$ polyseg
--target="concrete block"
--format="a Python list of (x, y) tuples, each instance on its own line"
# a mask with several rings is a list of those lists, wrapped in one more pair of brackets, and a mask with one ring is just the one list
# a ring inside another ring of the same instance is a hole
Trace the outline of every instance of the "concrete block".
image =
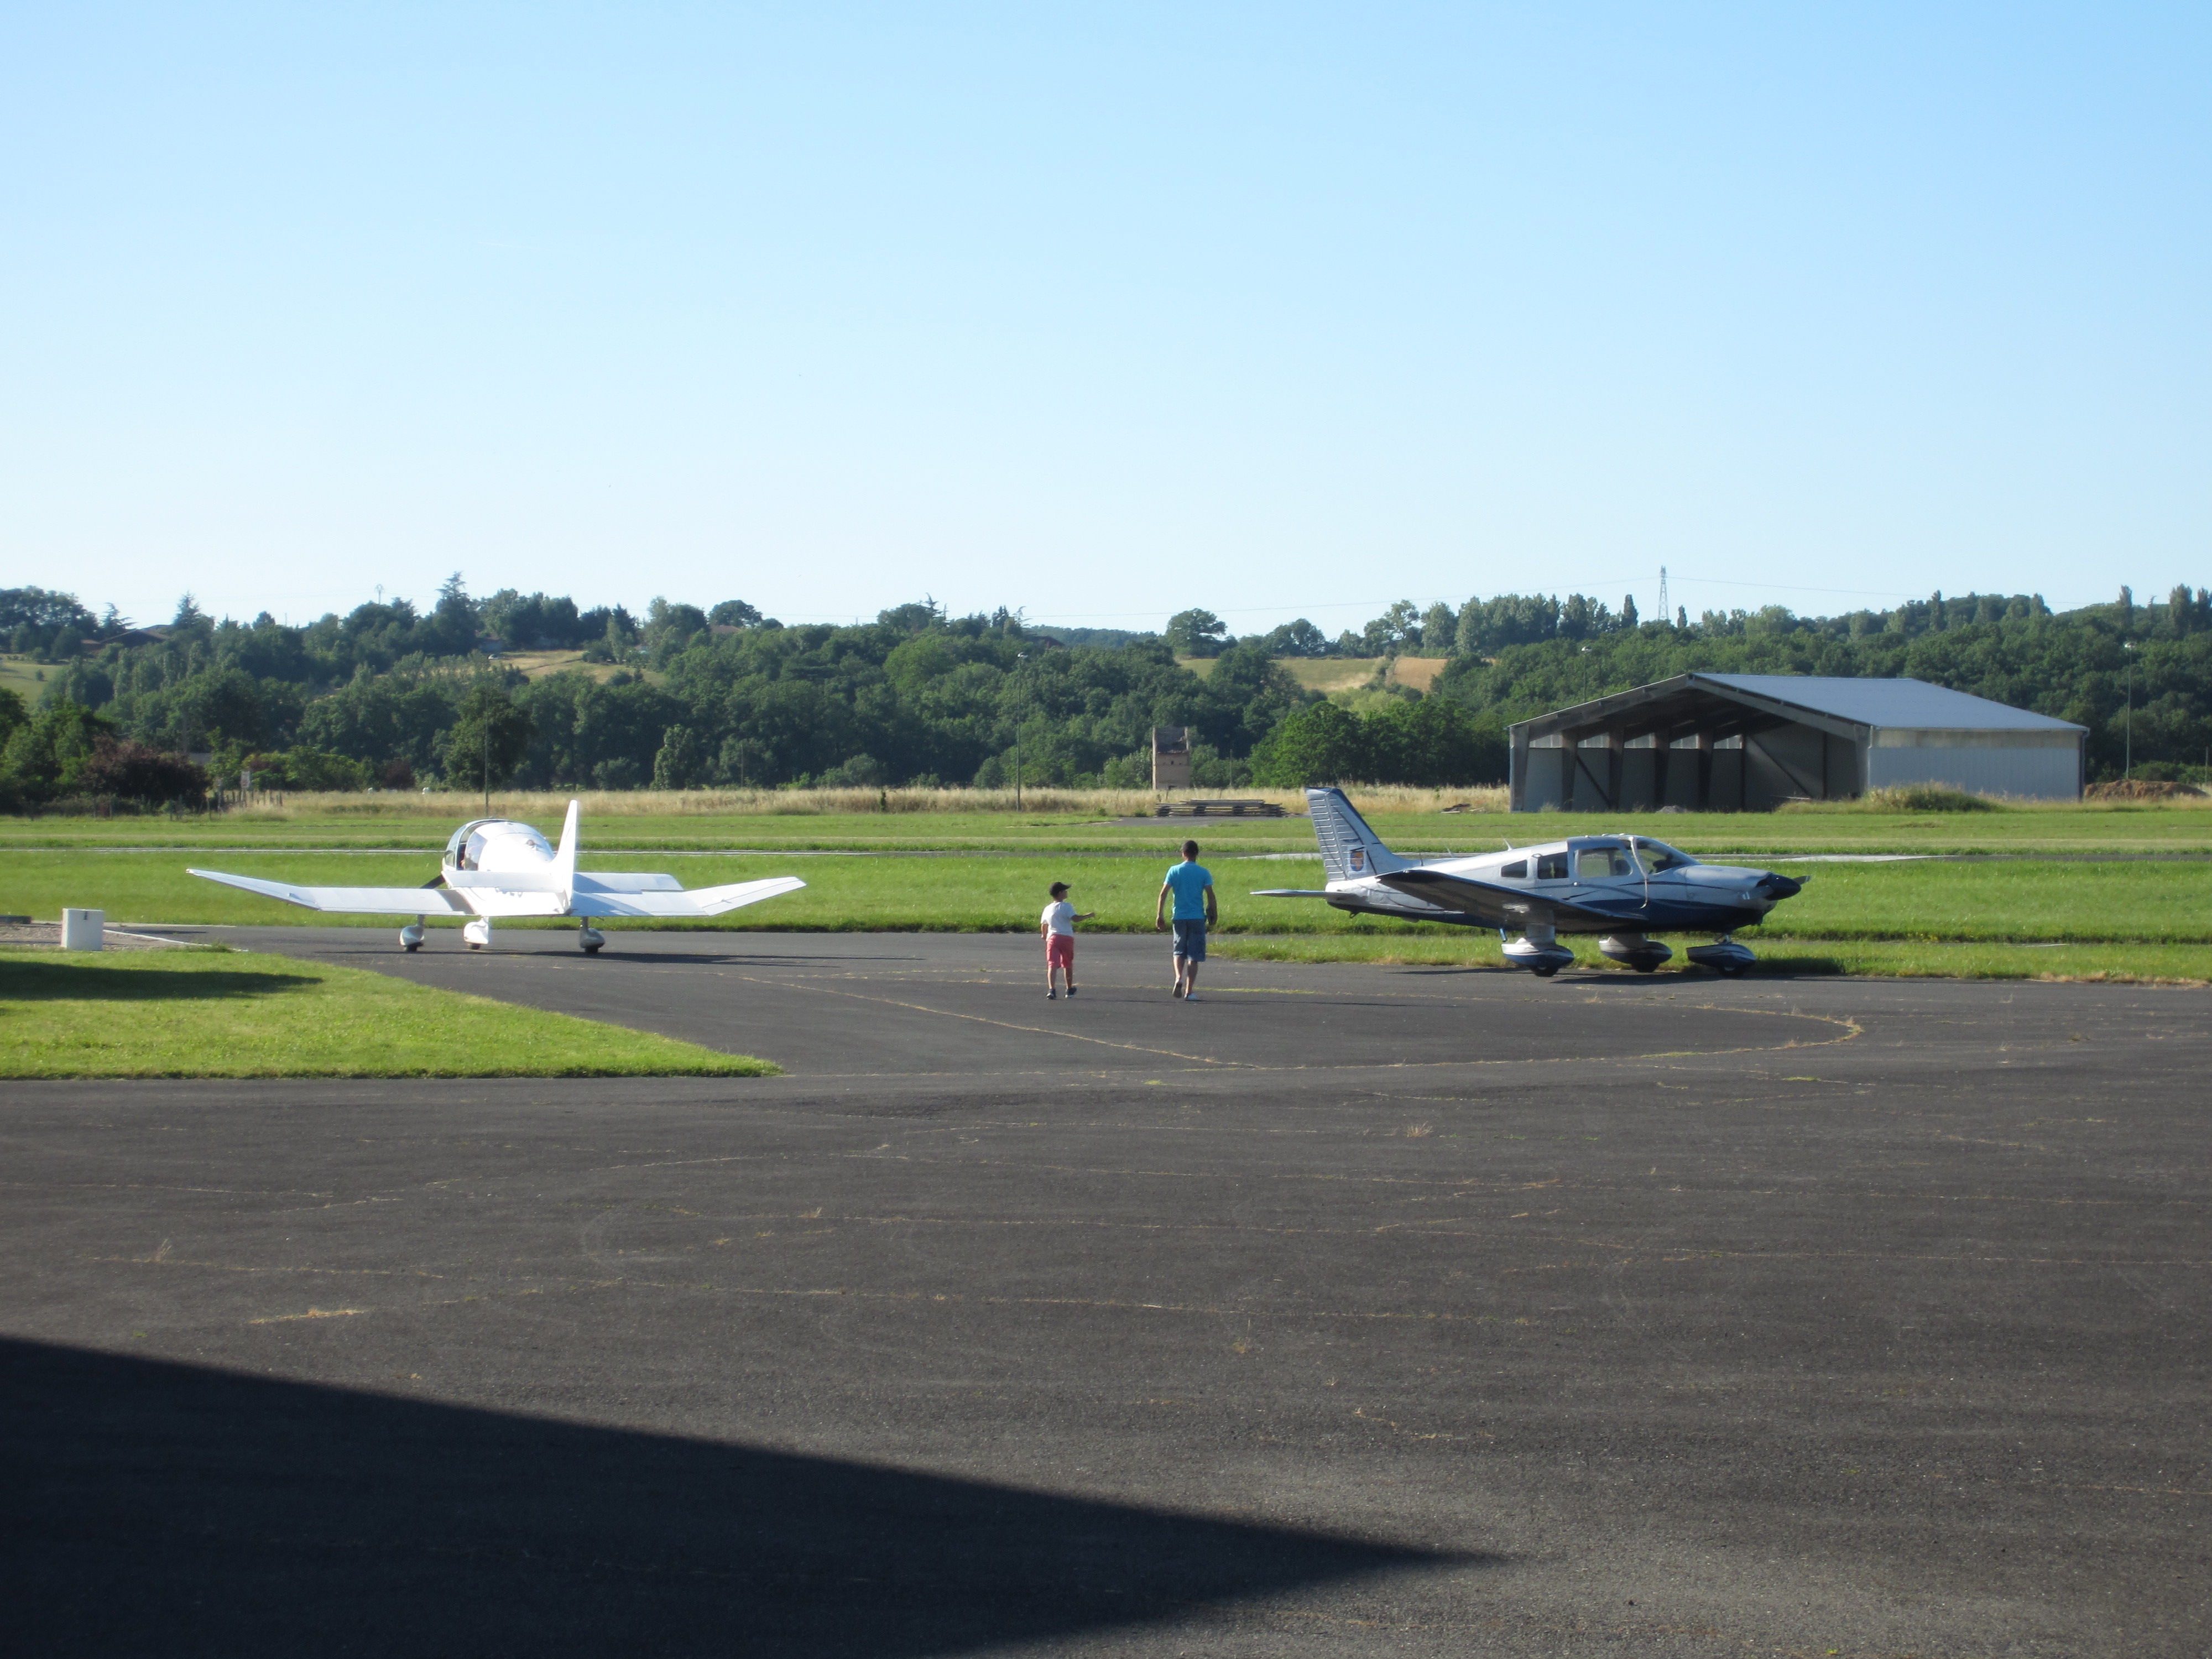
[(62, 925), (62, 948), (65, 950), (98, 951), (104, 948), (105, 912), (99, 909), (64, 908)]

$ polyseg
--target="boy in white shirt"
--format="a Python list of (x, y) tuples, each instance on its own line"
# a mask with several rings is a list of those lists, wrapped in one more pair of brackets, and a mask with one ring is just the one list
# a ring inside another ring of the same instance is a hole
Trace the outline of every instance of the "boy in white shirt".
[(1070, 1000), (1078, 993), (1073, 976), (1074, 936), (1073, 925), (1078, 921), (1091, 919), (1097, 913), (1075, 913), (1066, 897), (1070, 890), (1065, 882), (1054, 882), (1049, 889), (1052, 902), (1044, 908), (1040, 919), (1040, 933), (1047, 946), (1048, 1000), (1057, 1000), (1054, 976), (1055, 969), (1060, 972)]

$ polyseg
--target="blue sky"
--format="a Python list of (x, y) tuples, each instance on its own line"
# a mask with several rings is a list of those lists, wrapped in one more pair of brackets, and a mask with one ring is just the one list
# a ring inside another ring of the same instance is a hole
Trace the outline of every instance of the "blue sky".
[(1662, 563), (1679, 604), (1833, 611), (1942, 590), (2042, 591), (2057, 605), (2208, 582), (2208, 81), (2212, 12), (2188, 6), (30, 6), (0, 7), (0, 583), (57, 586), (158, 621), (188, 583), (212, 610), (306, 617), (389, 592), (428, 600), (444, 574), (605, 601), (743, 597), (788, 621), (844, 618), (917, 596), (1079, 623), (1141, 628), (1201, 604), (1246, 632), (1304, 613), (1334, 633), (1398, 599), (1578, 589), (1652, 610)]

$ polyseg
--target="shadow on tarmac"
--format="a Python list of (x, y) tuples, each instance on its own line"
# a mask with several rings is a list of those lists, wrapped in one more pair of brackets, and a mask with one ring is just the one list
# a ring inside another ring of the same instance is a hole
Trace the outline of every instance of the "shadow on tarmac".
[(182, 1655), (708, 1653), (868, 1659), (951, 1653), (1193, 1613), (1228, 1601), (1407, 1565), (1486, 1565), (1476, 1559), (646, 1432), (598, 1428), (14, 1340), (0, 1340), (7, 1555), (13, 1583), (37, 1589), (9, 1610), (16, 1651)]

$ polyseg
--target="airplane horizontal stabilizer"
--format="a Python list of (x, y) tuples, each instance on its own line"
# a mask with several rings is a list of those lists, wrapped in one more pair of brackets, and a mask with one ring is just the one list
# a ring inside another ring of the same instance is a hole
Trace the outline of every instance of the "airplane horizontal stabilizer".
[(684, 891), (594, 892), (584, 890), (580, 883), (573, 900), (572, 913), (579, 916), (678, 919), (708, 917), (805, 887), (807, 884), (795, 878), (778, 878)]
[(647, 892), (676, 892), (683, 890), (681, 883), (673, 876), (654, 873), (579, 872), (574, 878), (574, 890), (578, 892), (632, 893)]
[(191, 875), (318, 911), (405, 915), (453, 912), (472, 914), (465, 904), (447, 889), (414, 887), (391, 888), (305, 886), (191, 868)]
[(1383, 873), (1376, 878), (1385, 885), (1443, 908), (1474, 915), (1488, 927), (1520, 927), (1533, 922), (1547, 925), (1557, 916), (1621, 925), (1623, 917), (1613, 912), (1592, 908), (1559, 897), (1533, 893), (1523, 888), (1488, 883), (1423, 867)]
[(486, 872), (450, 869), (444, 872), (445, 884), (456, 889), (473, 889), (509, 893), (562, 894), (568, 890), (569, 877), (549, 868), (540, 870), (509, 869)]

